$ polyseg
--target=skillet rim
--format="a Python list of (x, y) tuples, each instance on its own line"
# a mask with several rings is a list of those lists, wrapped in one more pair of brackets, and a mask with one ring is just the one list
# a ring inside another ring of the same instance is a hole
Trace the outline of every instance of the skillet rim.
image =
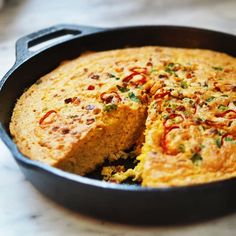
[[(236, 176), (226, 179), (204, 183), (192, 185), (160, 187), (144, 187), (139, 185), (117, 184), (107, 182), (86, 177), (64, 171), (48, 165), (38, 161), (32, 160), (27, 157), (21, 153), (11, 137), (3, 127), (0, 121), (0, 137), (5, 144), (16, 161), (18, 165), (20, 164), (25, 166), (34, 170), (42, 170), (57, 177), (66, 179), (66, 180), (93, 187), (105, 189), (110, 190), (120, 191), (139, 192), (156, 193), (192, 191), (198, 191), (199, 189), (212, 188), (218, 187), (222, 185), (230, 184), (234, 182), (236, 183)], [(20, 61), (16, 58), (15, 64), (12, 67), (3, 77), (0, 81), (0, 94), (4, 86), (7, 81), (15, 71), (16, 71), (25, 63), (26, 63), (36, 56), (37, 56), (49, 49), (80, 38), (89, 37), (99, 34), (132, 29), (153, 28), (166, 28), (174, 30), (186, 30), (195, 32), (206, 33), (211, 33), (220, 35), (224, 37), (230, 37), (236, 40), (236, 35), (225, 32), (203, 28), (185, 26), (175, 25), (139, 25), (119, 27), (105, 28), (96, 27), (92, 26), (87, 26), (73, 25), (79, 29), (81, 27), (85, 27), (90, 28), (97, 29), (97, 31), (85, 34), (73, 36), (73, 37), (41, 49), (31, 55), (27, 56)], [(66, 24), (60, 24), (56, 26), (66, 26)]]

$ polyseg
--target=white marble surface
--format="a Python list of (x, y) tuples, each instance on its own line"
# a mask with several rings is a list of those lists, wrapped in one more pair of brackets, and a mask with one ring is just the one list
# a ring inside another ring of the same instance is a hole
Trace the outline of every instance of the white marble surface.
[[(71, 23), (100, 26), (104, 27), (130, 25), (147, 24), (166, 24), (189, 25), (214, 29), (236, 34), (236, 0), (181, 0), (162, 0), (156, 1), (146, 0), (82, 0), (78, 1), (74, 0), (8, 0), (4, 8), (0, 10), (0, 76), (1, 78), (14, 62), (14, 41), (21, 36), (45, 27), (60, 23)], [(216, 220), (198, 224), (178, 227), (159, 227), (145, 228), (120, 225), (92, 219), (70, 211), (59, 206), (47, 199), (35, 190), (22, 174), (15, 163), (6, 147), (0, 142), (0, 236), (16, 236), (20, 235), (29, 236), (43, 236), (84, 235), (88, 236), (101, 235), (125, 236), (132, 235), (187, 236), (187, 235), (194, 236), (202, 235), (213, 236), (231, 236), (236, 235), (236, 214), (227, 216)]]

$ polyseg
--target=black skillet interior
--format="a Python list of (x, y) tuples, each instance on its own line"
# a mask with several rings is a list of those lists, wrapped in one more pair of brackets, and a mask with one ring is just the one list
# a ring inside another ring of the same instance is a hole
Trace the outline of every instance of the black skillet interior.
[[(118, 222), (141, 224), (172, 224), (187, 223), (211, 218), (235, 211), (236, 179), (232, 179), (208, 184), (193, 186), (161, 189), (143, 188), (135, 186), (110, 184), (95, 180), (70, 174), (28, 159), (21, 154), (12, 141), (8, 129), (11, 113), (17, 98), (23, 93), (24, 89), (31, 85), (41, 76), (55, 68), (61, 61), (77, 57), (80, 53), (90, 50), (97, 51), (128, 47), (151, 45), (190, 48), (205, 48), (227, 53), (236, 57), (236, 36), (212, 31), (186, 27), (164, 26), (140, 26), (112, 29), (102, 29), (91, 27), (71, 25), (57, 25), (22, 38), (16, 44), (16, 62), (12, 69), (6, 74), (0, 84), (0, 120), (1, 124), (0, 131), (1, 137), (11, 151), (21, 169), (34, 186), (50, 198), (70, 208), (91, 216)], [(39, 43), (67, 34), (73, 35), (70, 39), (59, 42), (35, 52), (31, 52), (28, 48)]]

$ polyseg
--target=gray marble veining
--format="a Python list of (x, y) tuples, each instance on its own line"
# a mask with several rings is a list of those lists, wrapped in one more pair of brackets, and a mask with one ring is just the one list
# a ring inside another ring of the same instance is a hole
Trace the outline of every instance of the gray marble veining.
[[(102, 27), (124, 26), (127, 25), (164, 24), (187, 25), (208, 28), (236, 34), (236, 0), (162, 0), (101, 0), (53, 0), (49, 1), (43, 0), (7, 0), (4, 8), (0, 10), (0, 77), (2, 77), (14, 62), (14, 55), (15, 53), (14, 44), (17, 39), (22, 36), (45, 27), (60, 23), (69, 23), (85, 25), (94, 25)], [(159, 227), (145, 228), (113, 224), (99, 220), (92, 219), (70, 211), (47, 199), (34, 189), (22, 174), (5, 146), (0, 142), (0, 236), (16, 236), (20, 235), (29, 236), (60, 236), (67, 235), (71, 236), (78, 235), (92, 236), (96, 235), (115, 236), (139, 236), (143, 235), (174, 236), (196, 236), (200, 235), (215, 236), (231, 236), (236, 235), (236, 214), (220, 218), (215, 220), (193, 225), (174, 227)]]

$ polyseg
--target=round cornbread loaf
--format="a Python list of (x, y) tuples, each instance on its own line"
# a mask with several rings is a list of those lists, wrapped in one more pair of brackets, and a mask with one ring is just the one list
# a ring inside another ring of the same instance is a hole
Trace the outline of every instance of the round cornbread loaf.
[(131, 48), (101, 52), (87, 53), (71, 61), (65, 62), (52, 72), (41, 78), (24, 93), (17, 102), (13, 112), (10, 128), (11, 134), (22, 153), (32, 159), (40, 161), (65, 170), (83, 175), (95, 169), (97, 165), (102, 164), (106, 158), (111, 159), (121, 151), (129, 149), (139, 141), (141, 136), (145, 136), (140, 153), (137, 158), (139, 162), (135, 169), (117, 173), (112, 176), (110, 180), (120, 182), (129, 176), (142, 182), (142, 185), (155, 187), (188, 185), (213, 181), (236, 176), (236, 67), (236, 59), (225, 54), (207, 50), (158, 47), (150, 47)]

